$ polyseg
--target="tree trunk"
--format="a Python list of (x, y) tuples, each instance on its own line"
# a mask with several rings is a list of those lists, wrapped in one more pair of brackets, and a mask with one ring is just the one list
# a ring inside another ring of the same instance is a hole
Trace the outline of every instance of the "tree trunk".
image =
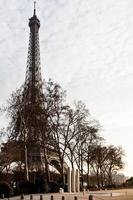
[(99, 175), (99, 171), (97, 169), (97, 175), (96, 173), (97, 177), (97, 185), (100, 190), (100, 184)]
[(61, 160), (61, 179), (62, 187), (65, 188), (65, 184), (64, 175), (64, 162), (65, 161)]
[(47, 150), (44, 146), (44, 159), (45, 165), (46, 179), (46, 192), (48, 192), (48, 185), (50, 180), (49, 167), (47, 157)]
[(90, 172), (90, 166), (88, 162), (87, 163), (87, 188), (89, 188), (90, 184), (89, 174)]
[(82, 150), (81, 152), (81, 187), (83, 191), (84, 180), (83, 175), (83, 163)]
[(29, 181), (29, 174), (28, 167), (27, 154), (27, 146), (25, 142), (24, 146), (24, 150), (25, 158), (25, 181)]

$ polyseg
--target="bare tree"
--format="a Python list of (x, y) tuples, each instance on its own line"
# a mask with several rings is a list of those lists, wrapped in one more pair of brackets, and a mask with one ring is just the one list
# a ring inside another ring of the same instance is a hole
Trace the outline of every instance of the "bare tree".
[[(48, 82), (44, 82), (41, 95), (38, 90), (34, 91), (38, 99), (31, 103), (30, 100), (25, 100), (27, 94), (23, 86), (11, 95), (6, 110), (10, 119), (9, 125), (7, 129), (8, 137), (7, 144), (12, 144), (12, 142), (16, 143), (16, 147), (20, 149), (24, 156), (23, 160), (16, 159), (17, 162), (22, 161), (25, 167), (25, 176), (26, 180), (29, 180), (29, 169), (32, 170), (30, 163), (27, 159), (28, 151), (32, 151), (32, 147), (36, 145), (44, 151), (43, 158), (41, 161), (46, 175), (46, 183), (47, 185), (50, 179), (49, 166), (50, 150), (56, 154), (57, 158), (58, 166), (55, 166), (60, 173), (62, 178), (62, 184), (65, 184), (64, 180), (65, 160), (69, 159), (72, 169), (76, 164), (80, 172), (82, 185), (83, 187), (83, 179), (85, 170), (85, 166), (87, 166), (88, 185), (89, 187), (89, 176), (91, 171), (96, 174), (98, 187), (103, 186), (108, 179), (108, 184), (112, 184), (112, 173), (116, 170), (121, 169), (123, 166), (122, 158), (123, 152), (120, 147), (108, 146), (110, 147), (99, 145), (103, 139), (100, 137), (98, 133), (100, 126), (96, 120), (93, 120), (89, 112), (84, 103), (80, 101), (76, 103), (71, 108), (66, 102), (66, 93), (58, 83), (54, 83), (50, 78)], [(1, 157), (1, 162), (9, 163), (15, 160), (15, 153), (11, 152), (14, 157), (10, 157), (7, 162)], [(7, 151), (11, 151), (9, 147)]]
[(90, 151), (91, 151), (91, 159), (90, 157), (91, 162), (90, 162), (93, 173), (95, 173), (95, 174), (97, 178), (97, 184), (99, 188), (104, 186), (108, 184), (108, 185), (112, 185), (112, 175), (114, 172), (115, 171), (119, 171), (117, 170), (122, 169), (124, 164), (122, 160), (123, 152), (122, 148), (113, 146), (109, 146), (95, 145), (97, 146), (93, 146)]
[[(15, 140), (16, 142), (20, 141), (24, 145), (20, 147), (24, 149), (25, 161), (24, 159), (25, 167), (25, 174), (26, 180), (29, 180), (28, 169), (30, 167), (27, 158), (27, 153), (33, 145), (40, 145), (41, 149), (42, 147), (44, 151), (44, 160), (41, 162), (44, 162), (45, 166), (45, 170), (47, 179), (47, 182), (49, 182), (49, 165), (47, 149), (56, 147), (55, 146), (54, 136), (54, 127), (56, 118), (56, 114), (60, 112), (60, 110), (63, 110), (62, 117), (63, 119), (64, 110), (66, 110), (67, 106), (62, 105), (65, 98), (65, 93), (59, 85), (55, 83), (54, 84), (52, 80), (47, 81), (49, 82), (44, 82), (44, 86), (43, 91), (45, 94), (44, 96), (42, 92), (42, 95), (39, 100), (35, 102), (34, 107), (29, 100), (25, 101), (26, 92), (24, 92), (24, 88), (23, 86), (18, 90), (12, 94), (10, 100), (9, 98), (7, 109), (8, 117), (10, 118), (10, 122), (8, 127), (7, 130), (9, 138), (8, 142), (9, 141)], [(37, 96), (38, 91), (35, 91)]]
[(106, 173), (107, 181), (108, 185), (112, 185), (113, 184), (112, 177), (114, 173), (115, 172), (116, 172), (121, 169), (123, 169), (124, 165), (124, 163), (122, 159), (123, 155), (124, 157), (124, 152), (121, 146), (120, 148), (118, 145), (118, 147), (111, 145), (109, 146), (108, 147), (106, 153), (106, 159), (103, 166), (104, 170)]

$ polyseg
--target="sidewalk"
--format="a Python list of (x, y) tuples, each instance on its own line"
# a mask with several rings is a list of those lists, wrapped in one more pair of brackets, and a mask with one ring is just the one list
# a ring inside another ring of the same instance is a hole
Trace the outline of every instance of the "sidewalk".
[[(114, 190), (109, 191), (109, 190), (107, 191), (99, 191), (91, 192), (91, 191), (83, 193), (84, 192), (76, 193), (57, 193), (39, 194), (34, 194), (32, 195), (33, 199), (32, 200), (51, 200), (51, 195), (52, 197), (53, 195), (53, 199), (52, 200), (83, 200), (87, 200), (89, 199), (89, 195), (91, 195), (93, 196), (93, 200), (120, 200), (118, 199), (122, 200), (125, 199), (126, 196), (126, 200), (131, 198), (128, 196), (132, 196), (132, 200), (133, 198), (133, 190)], [(17, 197), (11, 197), (10, 200), (19, 200), (21, 199), (20, 196), (15, 196)], [(30, 196), (31, 195), (24, 195), (24, 200), (31, 200)], [(5, 200), (7, 200), (6, 197)], [(74, 198), (77, 197), (76, 199)], [(63, 197), (65, 198), (62, 198)]]

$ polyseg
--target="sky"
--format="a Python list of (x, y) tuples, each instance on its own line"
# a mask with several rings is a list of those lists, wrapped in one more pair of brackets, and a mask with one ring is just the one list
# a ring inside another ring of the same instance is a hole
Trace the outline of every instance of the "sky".
[[(67, 92), (67, 101), (71, 104), (76, 100), (82, 100), (90, 111), (91, 115), (100, 122), (103, 130), (101, 134), (106, 139), (106, 143), (118, 146), (122, 146), (125, 152), (124, 160), (126, 163), (123, 172), (126, 176), (133, 176), (133, 158), (132, 154), (133, 146), (133, 0), (53, 0), (37, 0), (37, 15), (41, 22), (40, 34), (41, 67), (42, 73), (42, 77), (46, 79), (51, 78), (62, 86)], [(33, 14), (33, 0), (0, 0), (0, 22), (1, 26), (0, 31), (0, 106), (5, 105), (11, 93), (21, 86), (25, 79), (29, 34), (28, 20)], [(4, 127), (7, 121), (2, 114), (0, 117), (0, 127)]]

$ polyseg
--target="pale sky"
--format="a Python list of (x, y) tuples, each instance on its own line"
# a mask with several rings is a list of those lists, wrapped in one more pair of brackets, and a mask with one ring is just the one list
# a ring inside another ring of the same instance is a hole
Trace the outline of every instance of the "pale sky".
[[(40, 33), (41, 65), (43, 78), (48, 79), (49, 77), (60, 84), (67, 92), (67, 101), (71, 103), (75, 100), (81, 100), (85, 102), (92, 116), (98, 120), (104, 129), (102, 135), (106, 140), (107, 144), (121, 145), (125, 151), (126, 155), (124, 159), (126, 163), (124, 174), (129, 176), (133, 176), (133, 112), (133, 0), (43, 0), (37, 0), (37, 15), (41, 22)], [(33, 0), (0, 0), (0, 90), (0, 105), (5, 104), (11, 93), (23, 83), (25, 79), (29, 34), (28, 20), (33, 14)], [(0, 128), (5, 124), (5, 120), (2, 115), (0, 118)]]

